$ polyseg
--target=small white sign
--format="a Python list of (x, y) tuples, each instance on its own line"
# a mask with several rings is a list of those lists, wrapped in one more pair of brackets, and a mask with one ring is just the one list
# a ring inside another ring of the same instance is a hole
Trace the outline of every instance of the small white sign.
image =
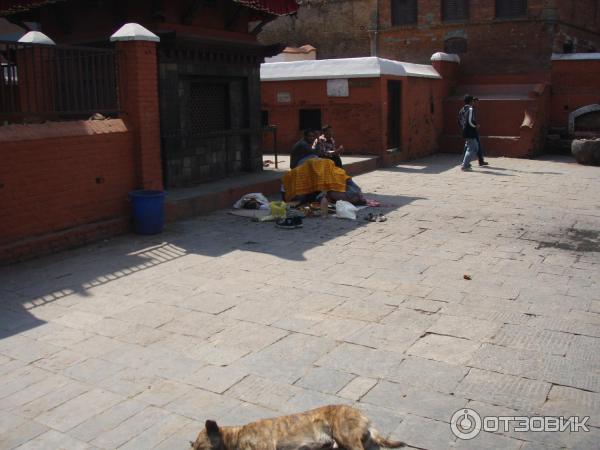
[(327, 81), (327, 95), (330, 97), (349, 97), (349, 90), (348, 79), (331, 79)]
[(291, 93), (289, 92), (277, 92), (277, 103), (291, 103)]

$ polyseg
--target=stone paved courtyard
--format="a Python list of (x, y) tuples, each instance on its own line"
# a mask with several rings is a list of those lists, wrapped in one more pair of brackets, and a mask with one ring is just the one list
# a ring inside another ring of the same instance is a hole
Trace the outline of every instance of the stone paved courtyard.
[[(0, 270), (0, 449), (186, 449), (208, 417), (226, 426), (332, 403), (353, 403), (369, 415), (380, 430), (417, 448), (528, 449), (600, 449), (600, 168), (578, 166), (567, 159), (518, 160), (490, 157), (491, 167), (463, 174), (457, 167), (457, 155), (440, 155), (391, 168), (375, 171), (355, 178), (365, 191), (389, 207), (370, 210), (387, 214), (387, 222), (306, 219), (304, 229), (282, 230), (222, 212), (171, 225), (163, 235), (143, 238), (131, 235)], [(465, 406), (484, 416), (563, 415), (589, 416), (589, 432), (483, 432), (471, 441), (458, 440), (450, 433), (451, 414)]]

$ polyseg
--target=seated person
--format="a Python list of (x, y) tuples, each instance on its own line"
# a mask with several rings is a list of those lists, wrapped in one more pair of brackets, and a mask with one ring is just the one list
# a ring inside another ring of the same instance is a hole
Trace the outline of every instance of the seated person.
[(313, 156), (309, 158), (305, 157), (304, 161), (288, 172), (283, 177), (283, 182), (285, 201), (298, 201), (305, 203), (316, 201), (321, 201), (322, 216), (327, 217), (327, 206), (329, 202), (334, 203), (339, 200), (344, 200), (358, 205), (367, 203), (360, 188), (343, 169), (336, 167), (332, 160)]
[(321, 134), (314, 142), (312, 148), (317, 151), (319, 156), (323, 158), (331, 159), (337, 167), (342, 168), (342, 162), (339, 154), (343, 151), (343, 146), (336, 147), (336, 144), (332, 134), (332, 126), (326, 125), (321, 129)]
[(316, 133), (312, 130), (308, 129), (303, 131), (303, 138), (296, 142), (292, 148), (290, 156), (291, 158), (290, 165), (290, 169), (294, 169), (302, 162), (306, 159), (319, 157), (318, 151), (313, 148), (313, 144), (316, 138)]

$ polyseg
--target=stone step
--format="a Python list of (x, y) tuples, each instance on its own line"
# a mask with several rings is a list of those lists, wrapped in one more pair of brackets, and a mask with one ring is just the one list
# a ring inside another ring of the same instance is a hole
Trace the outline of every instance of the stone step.
[[(277, 169), (270, 167), (258, 173), (237, 176), (202, 184), (196, 187), (171, 189), (166, 192), (166, 221), (171, 222), (209, 213), (216, 210), (229, 208), (244, 195), (253, 192), (260, 192), (267, 196), (278, 197), (281, 186), (281, 177), (289, 168), (289, 155), (278, 155), (278, 159), (281, 163)], [(342, 156), (345, 171), (352, 176), (375, 170), (379, 164), (379, 158), (371, 155), (364, 156), (358, 155)], [(274, 155), (264, 154), (263, 161), (269, 160), (274, 161)]]

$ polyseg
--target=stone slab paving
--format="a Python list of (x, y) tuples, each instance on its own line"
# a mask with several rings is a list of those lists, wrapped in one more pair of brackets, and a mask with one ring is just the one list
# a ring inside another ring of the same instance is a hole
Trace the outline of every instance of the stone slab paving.
[[(355, 177), (364, 190), (384, 205), (370, 211), (386, 213), (387, 222), (306, 219), (303, 229), (283, 230), (220, 212), (167, 226), (165, 234), (147, 237), (128, 235), (72, 251), (0, 269), (0, 449), (185, 449), (208, 417), (222, 424), (236, 424), (333, 403), (354, 404), (368, 414), (383, 433), (423, 449), (471, 448), (490, 449), (600, 448), (600, 168), (578, 166), (567, 159), (525, 160), (490, 158), (491, 166), (465, 174), (457, 169), (457, 156), (440, 155)], [(453, 412), (469, 407), (483, 416), (588, 416), (589, 432), (519, 432), (514, 428), (484, 432), (470, 442), (457, 439), (449, 430)]]

